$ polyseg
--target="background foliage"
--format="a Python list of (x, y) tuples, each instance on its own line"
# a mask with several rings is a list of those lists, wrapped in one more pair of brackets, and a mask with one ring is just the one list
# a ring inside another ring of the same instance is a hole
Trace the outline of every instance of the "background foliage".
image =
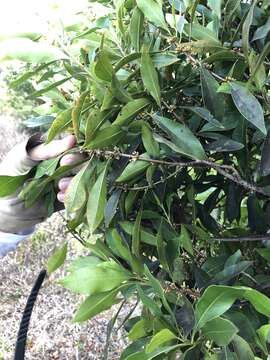
[[(85, 300), (78, 308), (73, 321), (84, 321), (120, 302), (135, 296), (143, 307), (141, 317), (128, 316), (124, 324), (132, 344), (123, 352), (121, 359), (267, 359), (269, 355), (270, 308), (269, 289), (269, 184), (270, 167), (269, 152), (269, 60), (270, 2), (266, 1), (243, 2), (239, 0), (211, 1), (114, 0), (101, 2), (105, 15), (95, 19), (89, 24), (79, 23), (67, 28), (50, 44), (43, 42), (41, 35), (25, 34), (21, 37), (5, 39), (0, 44), (1, 60), (17, 59), (38, 65), (14, 80), (10, 85), (15, 88), (30, 78), (39, 80), (30, 96), (40, 100), (39, 116), (28, 120), (32, 126), (48, 126), (48, 142), (67, 130), (77, 136), (77, 147), (71, 151), (85, 154), (82, 168), (74, 178), (65, 199), (67, 224), (71, 232), (89, 249), (90, 255), (75, 260), (61, 284), (70, 290), (85, 295)], [(49, 212), (53, 211), (55, 180), (71, 170), (72, 166), (58, 167), (59, 158), (40, 163), (21, 195), (29, 207), (41, 196), (45, 196)], [(1, 196), (7, 195), (25, 181), (25, 177), (1, 177)], [(66, 243), (48, 262), (49, 272), (56, 270), (65, 260), (67, 249)]]

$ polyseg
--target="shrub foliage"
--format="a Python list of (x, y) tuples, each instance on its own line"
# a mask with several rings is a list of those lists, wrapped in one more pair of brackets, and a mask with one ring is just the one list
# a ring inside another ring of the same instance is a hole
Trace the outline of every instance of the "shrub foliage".
[[(0, 44), (1, 59), (17, 59), (37, 63), (37, 67), (14, 81), (13, 87), (30, 78), (39, 79), (36, 89), (31, 96), (39, 98), (44, 110), (30, 124), (50, 125), (47, 135), (49, 141), (66, 131), (76, 134), (77, 146), (71, 151), (86, 154), (81, 169), (74, 178), (65, 198), (67, 226), (89, 251), (89, 256), (77, 258), (69, 267), (67, 276), (61, 280), (62, 285), (74, 292), (85, 295), (85, 300), (78, 308), (73, 321), (85, 321), (116, 304), (135, 297), (142, 306), (140, 317), (128, 316), (124, 323), (131, 343), (122, 353), (121, 360), (176, 359), (267, 359), (269, 355), (270, 329), (270, 274), (268, 266), (270, 259), (269, 238), (270, 216), (270, 141), (269, 60), (270, 0), (245, 2), (238, 0), (117, 0), (100, 2), (107, 13), (86, 26), (81, 23), (65, 29), (64, 36), (50, 47), (27, 38), (3, 40)], [(41, 196), (45, 197), (50, 212), (53, 208), (55, 180), (71, 170), (72, 166), (58, 167), (59, 158), (41, 163), (22, 193), (26, 206), (30, 206)], [(49, 259), (49, 271), (53, 271), (63, 263), (67, 250), (65, 245)], [(5, 195), (13, 190), (25, 179), (3, 177), (1, 181), (5, 186)]]

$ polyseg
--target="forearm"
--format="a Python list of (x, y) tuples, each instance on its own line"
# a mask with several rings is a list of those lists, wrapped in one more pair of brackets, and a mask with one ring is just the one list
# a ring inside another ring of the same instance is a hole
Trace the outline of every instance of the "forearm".
[(0, 258), (4, 257), (7, 253), (13, 250), (15, 250), (19, 243), (24, 240), (28, 238), (34, 232), (35, 228), (34, 226), (33, 228), (31, 228), (21, 232), (22, 233), (14, 234), (10, 233), (0, 232)]

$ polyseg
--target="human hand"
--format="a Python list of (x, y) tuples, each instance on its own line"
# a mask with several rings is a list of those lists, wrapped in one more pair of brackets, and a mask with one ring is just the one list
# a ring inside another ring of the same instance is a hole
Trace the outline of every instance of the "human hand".
[[(74, 135), (70, 135), (60, 140), (55, 140), (47, 144), (42, 144), (35, 147), (29, 151), (29, 155), (31, 159), (35, 161), (39, 161), (51, 159), (58, 156), (68, 150), (74, 147), (76, 143), (76, 139)], [(72, 176), (68, 176), (70, 177), (65, 177), (61, 179), (58, 183), (58, 187), (60, 191), (58, 192), (57, 197), (58, 201), (64, 203), (64, 199), (66, 191), (72, 180)], [(64, 155), (60, 161), (60, 166), (69, 165), (75, 164), (80, 162), (83, 158), (81, 154), (68, 154)]]

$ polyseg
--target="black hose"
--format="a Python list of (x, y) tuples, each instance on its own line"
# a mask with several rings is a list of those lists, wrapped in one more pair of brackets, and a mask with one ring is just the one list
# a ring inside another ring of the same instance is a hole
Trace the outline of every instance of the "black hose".
[(24, 360), (25, 356), (25, 351), (27, 336), (30, 320), (35, 303), (39, 292), (43, 282), (47, 274), (46, 270), (42, 270), (39, 274), (28, 298), (23, 314), (21, 321), (20, 326), (17, 337), (14, 359), (15, 360)]

